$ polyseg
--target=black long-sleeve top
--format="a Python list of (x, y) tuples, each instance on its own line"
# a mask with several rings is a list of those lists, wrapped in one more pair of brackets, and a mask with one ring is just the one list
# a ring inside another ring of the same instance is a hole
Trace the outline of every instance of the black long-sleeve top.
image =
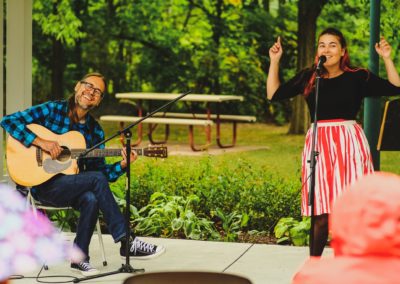
[[(363, 98), (368, 97), (375, 97), (400, 95), (400, 87), (396, 87), (387, 80), (381, 78), (369, 71), (362, 69), (355, 71), (347, 71), (337, 77), (331, 78), (321, 78), (320, 83), (318, 100), (318, 120), (342, 119), (349, 120), (355, 120), (357, 114), (361, 106)], [(303, 93), (304, 89), (313, 72), (307, 69), (302, 71), (286, 83), (281, 84), (271, 100), (275, 101), (294, 97)], [(309, 110), (312, 120), (314, 119), (315, 101), (315, 88), (306, 99)]]

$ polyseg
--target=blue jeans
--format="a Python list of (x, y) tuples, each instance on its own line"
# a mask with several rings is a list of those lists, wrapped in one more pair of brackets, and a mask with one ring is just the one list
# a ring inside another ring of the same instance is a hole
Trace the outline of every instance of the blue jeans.
[(35, 197), (42, 203), (57, 207), (70, 206), (80, 212), (76, 235), (74, 242), (86, 255), (89, 260), (89, 244), (97, 222), (99, 210), (103, 213), (104, 218), (110, 232), (115, 242), (119, 241), (126, 235), (125, 228), (125, 220), (111, 192), (108, 181), (104, 175), (100, 172), (91, 171), (93, 172), (84, 172), (74, 175), (58, 175), (46, 182), (40, 185), (35, 187), (36, 191)]

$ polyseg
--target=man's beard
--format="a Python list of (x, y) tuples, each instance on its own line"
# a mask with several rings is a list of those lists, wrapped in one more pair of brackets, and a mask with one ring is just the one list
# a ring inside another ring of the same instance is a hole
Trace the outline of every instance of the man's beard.
[(79, 99), (84, 95), (82, 94), (81, 94), (78, 99), (78, 96), (75, 96), (75, 105), (79, 107), (84, 110), (89, 111), (95, 108), (97, 106), (95, 105), (86, 105), (81, 103)]

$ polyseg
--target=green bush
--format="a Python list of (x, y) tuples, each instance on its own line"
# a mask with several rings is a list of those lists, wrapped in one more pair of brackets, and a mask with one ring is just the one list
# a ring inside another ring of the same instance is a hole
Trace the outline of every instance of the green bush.
[(223, 234), (223, 240), (226, 241), (236, 241), (238, 238), (242, 228), (246, 226), (249, 218), (247, 214), (240, 214), (235, 211), (228, 214), (226, 214), (220, 210), (218, 208), (215, 213), (217, 217), (221, 220), (217, 222), (217, 225), (220, 225), (221, 229), (221, 233)]
[(196, 195), (190, 195), (186, 198), (178, 196), (168, 196), (163, 193), (156, 192), (151, 196), (149, 204), (141, 209), (135, 217), (134, 215), (135, 228), (135, 232), (141, 235), (154, 235), (168, 237), (184, 237), (188, 239), (203, 240), (219, 240), (220, 236), (214, 227), (213, 222), (208, 220), (207, 218), (199, 217), (195, 214), (194, 209), (198, 203), (199, 199)]
[(290, 243), (296, 246), (304, 246), (309, 244), (309, 237), (311, 225), (311, 220), (309, 217), (305, 217), (300, 221), (297, 220), (291, 217), (287, 217), (285, 218), (281, 218), (278, 223), (274, 229), (275, 236), (278, 240), (277, 239), (277, 243)]
[[(243, 216), (248, 216), (246, 230), (268, 231), (272, 232), (275, 225), (281, 217), (286, 216), (300, 217), (300, 196), (299, 191), (300, 183), (288, 182), (263, 167), (255, 167), (249, 162), (244, 159), (213, 159), (209, 156), (197, 158), (180, 157), (174, 156), (166, 160), (144, 159), (136, 162), (132, 168), (131, 189), (132, 204), (138, 208), (146, 207), (151, 201), (151, 196), (158, 191), (168, 196), (180, 196), (186, 198), (195, 194), (198, 198), (198, 204), (196, 214), (215, 220), (217, 210), (226, 214), (234, 212)], [(112, 185), (112, 190), (119, 199), (125, 195), (125, 182), (122, 178)]]

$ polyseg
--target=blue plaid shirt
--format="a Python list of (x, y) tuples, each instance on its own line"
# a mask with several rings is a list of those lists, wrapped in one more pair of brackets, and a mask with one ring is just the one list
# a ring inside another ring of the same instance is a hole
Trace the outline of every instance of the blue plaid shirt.
[[(104, 140), (104, 131), (95, 119), (90, 115), (86, 115), (86, 120), (85, 124), (77, 123), (72, 124), (68, 116), (68, 101), (52, 101), (31, 107), (26, 110), (17, 112), (4, 117), (1, 122), (1, 126), (13, 137), (27, 147), (31, 146), (37, 136), (25, 126), (28, 124), (34, 123), (44, 126), (49, 130), (57, 134), (63, 134), (69, 131), (74, 130), (78, 131), (85, 137), (87, 149), (103, 140)], [(80, 160), (79, 165), (80, 171), (102, 171), (110, 182), (117, 180), (125, 171), (121, 167), (119, 162), (107, 165), (104, 158), (86, 158)], [(99, 148), (105, 148), (103, 143)]]

